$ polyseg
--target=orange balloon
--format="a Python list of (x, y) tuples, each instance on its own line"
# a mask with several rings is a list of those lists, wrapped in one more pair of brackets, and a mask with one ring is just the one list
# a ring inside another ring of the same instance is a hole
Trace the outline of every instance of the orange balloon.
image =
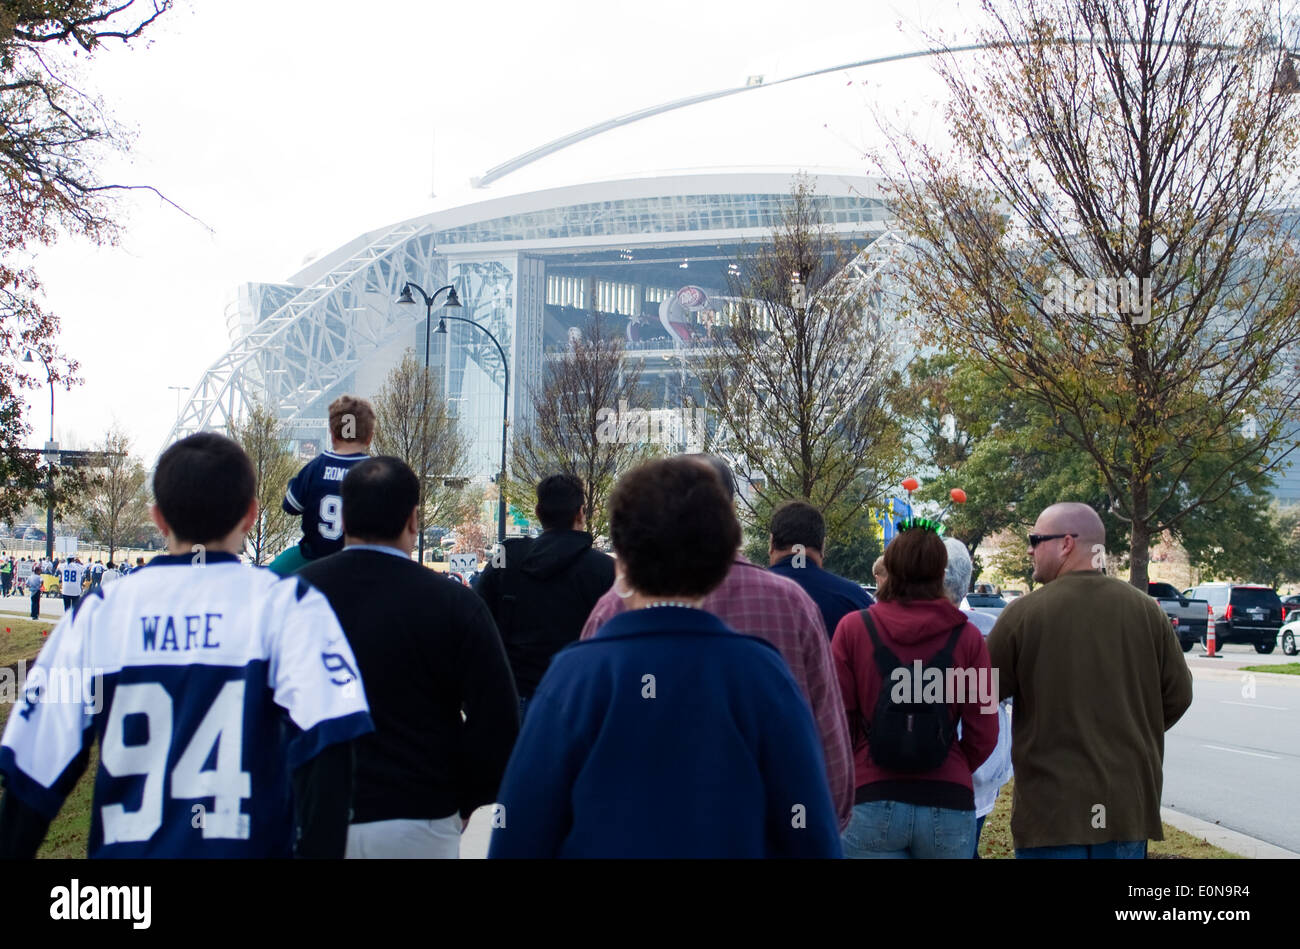
[(967, 499), (966, 493), (961, 488), (955, 488), (950, 491), (950, 497), (955, 503), (962, 504), (966, 503)]
[(919, 487), (919, 483), (915, 477), (908, 477), (902, 481), (901, 486), (908, 491), (914, 491)]

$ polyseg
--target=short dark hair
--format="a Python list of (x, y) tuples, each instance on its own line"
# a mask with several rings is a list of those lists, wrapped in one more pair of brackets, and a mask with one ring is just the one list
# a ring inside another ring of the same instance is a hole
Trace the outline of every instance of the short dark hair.
[(924, 600), (946, 599), (943, 584), (947, 563), (947, 550), (940, 535), (932, 530), (917, 527), (901, 531), (885, 546), (884, 563), (888, 581), (877, 591), (877, 600), (905, 602)]
[(402, 459), (391, 456), (375, 456), (353, 465), (341, 484), (343, 527), (347, 535), (363, 540), (390, 540), (399, 536), (412, 512), (419, 503), (420, 486), (417, 476)]
[(201, 432), (184, 438), (168, 447), (160, 457), (153, 476), (153, 493), (162, 517), (176, 539), (198, 544), (219, 540), (236, 528), (247, 513), (256, 496), (256, 477), (250, 460), (240, 445), (228, 437), (212, 432)]
[(773, 513), (770, 524), (771, 541), (773, 549), (784, 550), (799, 544), (805, 548), (822, 551), (825, 540), (825, 521), (819, 510), (811, 504), (802, 500), (790, 500), (779, 505)]
[(681, 456), (703, 462), (711, 466), (718, 475), (729, 500), (734, 501), (737, 490), (737, 482), (733, 471), (728, 463), (718, 455), (707, 453), (692, 453)]
[(700, 596), (712, 591), (726, 578), (741, 540), (741, 531), (733, 505), (715, 471), (693, 459), (678, 457), (646, 462), (620, 478), (610, 497), (610, 539), (632, 587), (649, 596), (683, 595)]
[(572, 475), (562, 473), (548, 476), (538, 483), (536, 493), (538, 498), (535, 512), (544, 530), (563, 529), (571, 528), (579, 512), (585, 507), (585, 496), (583, 482)]

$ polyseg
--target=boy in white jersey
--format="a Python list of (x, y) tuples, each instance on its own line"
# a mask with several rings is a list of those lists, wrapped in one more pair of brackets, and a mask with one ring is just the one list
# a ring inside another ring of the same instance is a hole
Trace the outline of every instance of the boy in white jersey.
[(90, 857), (236, 857), (343, 856), (351, 794), (351, 740), (373, 729), (352, 652), (325, 598), (304, 583), (241, 565), (237, 554), (257, 513), (254, 473), (246, 455), (231, 439), (203, 432), (174, 444), (160, 458), (154, 477), (153, 519), (168, 540), (168, 552), (125, 579), (86, 595), (58, 625), (37, 660), (0, 743), (5, 792), (0, 802), (0, 857), (31, 857), (86, 764), (92, 740), (100, 742), (88, 851)]

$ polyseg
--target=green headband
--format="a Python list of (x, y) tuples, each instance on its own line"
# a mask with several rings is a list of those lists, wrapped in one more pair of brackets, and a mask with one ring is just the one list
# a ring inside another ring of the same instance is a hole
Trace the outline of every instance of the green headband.
[(912, 517), (897, 523), (897, 530), (901, 532), (911, 529), (917, 529), (930, 530), (934, 532), (938, 535), (943, 535), (945, 528), (943, 524), (937, 521), (925, 518)]

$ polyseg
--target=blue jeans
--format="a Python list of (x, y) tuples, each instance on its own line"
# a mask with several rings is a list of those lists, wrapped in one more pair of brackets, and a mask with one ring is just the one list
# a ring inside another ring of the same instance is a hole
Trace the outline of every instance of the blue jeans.
[(896, 801), (868, 801), (854, 806), (850, 823), (841, 838), (845, 858), (908, 859), (970, 859), (975, 843), (976, 820), (973, 811), (914, 805)]
[(1016, 849), (1016, 859), (1145, 859), (1147, 855), (1147, 840), (1139, 841), (1115, 841), (1094, 845), (1063, 845)]

